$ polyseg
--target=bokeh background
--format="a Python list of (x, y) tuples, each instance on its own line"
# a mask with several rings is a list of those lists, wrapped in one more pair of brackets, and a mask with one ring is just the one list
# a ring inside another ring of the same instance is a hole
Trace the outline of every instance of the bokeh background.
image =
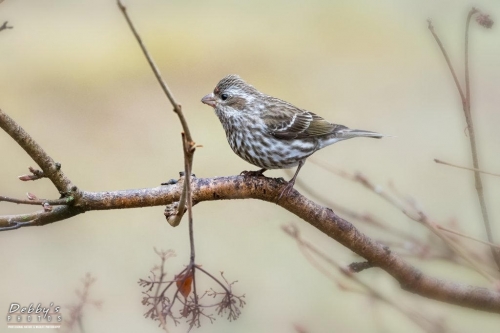
[[(455, 218), (466, 233), (485, 239), (471, 173), (433, 163), (435, 158), (470, 166), (469, 142), (464, 133), (465, 123), (458, 95), (440, 52), (427, 29), (426, 19), (431, 17), (456, 66), (462, 65), (464, 19), (472, 5), (500, 19), (500, 6), (497, 0), (314, 1), (296, 0), (260, 1), (206, 1), (126, 0), (129, 12), (164, 76), (183, 108), (196, 142), (204, 146), (196, 151), (194, 171), (199, 178), (235, 174), (252, 167), (232, 153), (214, 111), (200, 102), (201, 97), (210, 92), (221, 77), (236, 72), (260, 90), (317, 113), (334, 122), (396, 136), (382, 140), (354, 139), (317, 152), (315, 158), (347, 171), (361, 171), (381, 186), (391, 181), (403, 192), (415, 198), (435, 220), (443, 223)], [(8, 0), (0, 4), (0, 22), (7, 20), (15, 29), (0, 32), (0, 107), (20, 123), (63, 168), (66, 174), (82, 189), (96, 191), (158, 186), (183, 169), (179, 122), (154, 77), (114, 1)], [(347, 263), (357, 259), (351, 252), (276, 205), (253, 200), (202, 203), (194, 208), (197, 261), (212, 272), (224, 271), (228, 280), (236, 280), (235, 293), (245, 293), (247, 303), (240, 318), (231, 324), (221, 317), (212, 325), (206, 322), (199, 332), (296, 332), (295, 324), (311, 332), (422, 332), (420, 328), (389, 306), (370, 301), (366, 296), (343, 292), (305, 260), (294, 243), (279, 227), (294, 222), (307, 239), (338, 260)], [(64, 305), (76, 303), (75, 291), (88, 271), (97, 278), (90, 297), (103, 302), (101, 309), (87, 308), (83, 322), (87, 332), (160, 332), (156, 322), (143, 318), (142, 290), (137, 283), (159, 261), (152, 248), (174, 249), (178, 255), (167, 264), (171, 275), (188, 262), (189, 248), (186, 221), (174, 230), (165, 220), (162, 207), (129, 210), (93, 212), (43, 227), (0, 233), (0, 313), (6, 312), (10, 303), (53, 302)], [(473, 24), (471, 38), (473, 112), (483, 169), (500, 171), (500, 111), (500, 31), (496, 25), (489, 31)], [(425, 239), (428, 232), (369, 191), (307, 162), (299, 178), (328, 199), (357, 211), (374, 213), (390, 224)], [(443, 319), (449, 327), (459, 332), (498, 332), (500, 317), (407, 295), (384, 273), (372, 268), (359, 276), (406, 307), (410, 305)], [(22, 198), (29, 191), (44, 199), (59, 196), (48, 180), (21, 182), (16, 179), (35, 164), (10, 137), (0, 131), (0, 195)], [(472, 270), (438, 260), (408, 259), (430, 275), (489, 288), (487, 281)], [(495, 235), (500, 238), (499, 178), (483, 178)], [(1, 215), (32, 211), (33, 207), (0, 203)], [(384, 239), (384, 233), (354, 221), (362, 231), (377, 239)], [(282, 171), (271, 171), (270, 177), (289, 177)], [(185, 332), (185, 323), (170, 331)]]

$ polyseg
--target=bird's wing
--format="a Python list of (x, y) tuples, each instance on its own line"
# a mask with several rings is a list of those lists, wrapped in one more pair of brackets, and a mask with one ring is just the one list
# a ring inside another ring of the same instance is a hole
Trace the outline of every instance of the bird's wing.
[(268, 130), (268, 132), (278, 138), (285, 139), (294, 139), (312, 137), (325, 135), (333, 133), (341, 129), (345, 129), (345, 126), (333, 124), (327, 121), (321, 117), (309, 111), (299, 109), (283, 101), (282, 103), (274, 103), (268, 106), (266, 112), (263, 118)]

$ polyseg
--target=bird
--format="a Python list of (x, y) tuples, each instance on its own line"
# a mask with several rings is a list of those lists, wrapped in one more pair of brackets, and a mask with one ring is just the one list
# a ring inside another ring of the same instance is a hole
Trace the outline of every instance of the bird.
[(247, 83), (237, 75), (231, 74), (220, 80), (213, 91), (202, 98), (201, 102), (213, 108), (225, 131), (227, 140), (234, 153), (247, 162), (261, 168), (256, 171), (244, 171), (240, 174), (247, 176), (263, 176), (264, 172), (270, 169), (287, 169), (297, 166), (296, 172), (277, 198), (276, 203), (293, 188), (298, 174), (308, 157), (319, 150), (340, 141), (357, 137), (381, 138), (386, 136), (375, 132), (348, 128), (342, 125), (331, 123), (315, 113), (297, 107), (281, 99), (264, 94), (251, 85)]

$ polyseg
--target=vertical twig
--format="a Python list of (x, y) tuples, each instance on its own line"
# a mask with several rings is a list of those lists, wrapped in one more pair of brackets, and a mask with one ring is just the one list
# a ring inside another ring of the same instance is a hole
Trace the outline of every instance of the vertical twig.
[[(117, 4), (124, 16), (142, 51), (148, 62), (163, 91), (169, 100), (173, 107), (173, 111), (177, 114), (183, 129), (182, 136), (182, 140), (184, 160), (184, 183), (183, 190), (181, 194), (177, 211), (173, 219), (168, 222), (173, 226), (177, 226), (180, 222), (187, 206), (189, 225), (190, 253), (190, 261), (188, 266), (184, 275), (184, 280), (192, 274), (193, 282), (193, 292), (196, 309), (198, 306), (198, 296), (196, 291), (195, 274), (195, 258), (194, 235), (192, 209), (191, 176), (193, 158), (196, 146), (191, 136), (187, 122), (182, 111), (182, 107), (175, 99), (167, 84), (163, 79), (159, 70), (144, 44), (141, 38), (127, 13), (127, 9), (121, 2), (121, 0), (117, 0)], [(158, 314), (163, 326), (166, 329), (165, 321), (159, 312)], [(171, 307), (179, 290), (178, 289), (172, 301)], [(168, 316), (170, 310), (166, 311)]]
[(187, 122), (183, 114), (181, 105), (177, 103), (171, 91), (166, 83), (163, 79), (159, 70), (157, 66), (150, 55), (127, 13), (127, 9), (121, 2), (121, 0), (117, 0), (118, 7), (122, 12), (141, 49), (156, 77), (162, 89), (172, 105), (174, 109), (174, 111), (178, 116), (182, 126), (184, 132), (188, 141), (192, 141), (192, 139), (188, 126)]
[[(467, 124), (473, 162), (473, 167), (476, 169), (480, 169), (477, 151), (476, 139), (471, 112), (470, 80), (469, 67), (469, 30), (471, 18), (474, 14), (478, 13), (478, 9), (472, 8), (469, 12), (466, 23), (465, 36), (465, 75), (466, 97), (466, 103), (464, 107), (464, 112)], [(480, 171), (474, 171), (475, 186), (477, 193), (483, 219), (487, 235), (488, 241), (494, 244), (494, 239), (492, 234), (490, 222), (485, 200), (481, 176)], [(498, 267), (500, 268), (500, 251), (494, 247), (491, 247), (491, 251), (494, 259)]]
[(460, 95), (461, 100), (464, 107), (466, 103), (466, 99), (459, 81), (455, 71), (447, 53), (441, 41), (435, 32), (434, 27), (431, 20), (428, 20), (428, 28), (432, 34), (442, 53), (444, 57), (450, 71), (453, 77), (455, 84)]
[[(464, 115), (466, 120), (468, 133), (471, 149), (474, 171), (475, 186), (479, 202), (488, 240), (490, 243), (494, 243), (494, 239), (492, 234), (490, 222), (486, 205), (480, 172), (477, 150), (476, 137), (471, 112), (470, 80), (469, 65), (469, 34), (470, 22), (473, 16), (479, 12), (477, 9), (473, 8), (469, 11), (466, 21), (465, 36), (465, 62), (464, 66), (465, 76), (465, 95), (459, 82), (454, 69), (445, 50), (443, 45), (435, 32), (431, 22), (429, 20), (429, 29), (438, 44), (451, 72), (460, 95), (463, 107)], [(500, 268), (500, 251), (494, 247), (490, 247), (494, 259), (498, 267)]]
[[(193, 142), (187, 122), (182, 111), (182, 107), (175, 99), (171, 91), (166, 83), (163, 79), (161, 74), (153, 59), (149, 53), (136, 29), (127, 12), (127, 8), (122, 4), (121, 0), (117, 0), (117, 5), (124, 16), (143, 53), (147, 60), (150, 66), (162, 89), (169, 100), (173, 107), (173, 111), (177, 114), (183, 129), (185, 137), (190, 147), (194, 147), (195, 143)], [(184, 185), (179, 202), (177, 213), (170, 219), (167, 221), (173, 226), (177, 226), (180, 222), (185, 211), (186, 203), (186, 192), (190, 182), (189, 183), (190, 176), (184, 179)]]
[(195, 257), (194, 234), (193, 218), (192, 209), (192, 190), (190, 184), (192, 166), (195, 148), (194, 142), (188, 140), (186, 133), (182, 133), (185, 167), (185, 178), (184, 178), (186, 194), (186, 202), (188, 214), (189, 231), (190, 247), (190, 261), (189, 266), (192, 272), (193, 280), (193, 293), (196, 307), (198, 305), (198, 296), (196, 290), (195, 271)]

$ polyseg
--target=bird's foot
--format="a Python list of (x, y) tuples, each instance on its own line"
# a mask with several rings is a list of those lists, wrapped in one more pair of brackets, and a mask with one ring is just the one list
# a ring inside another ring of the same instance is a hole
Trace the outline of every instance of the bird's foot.
[(245, 177), (261, 177), (265, 176), (262, 174), (268, 169), (259, 169), (261, 170), (253, 171), (243, 171), (239, 174)]
[(294, 186), (295, 181), (293, 180), (292, 180), (288, 182), (288, 183), (281, 192), (278, 197), (275, 203), (278, 203), (281, 199), (284, 196), (288, 195), (293, 188)]
[(162, 187), (164, 185), (173, 185), (177, 183), (179, 181), (175, 179), (170, 179), (169, 181), (161, 183)]

